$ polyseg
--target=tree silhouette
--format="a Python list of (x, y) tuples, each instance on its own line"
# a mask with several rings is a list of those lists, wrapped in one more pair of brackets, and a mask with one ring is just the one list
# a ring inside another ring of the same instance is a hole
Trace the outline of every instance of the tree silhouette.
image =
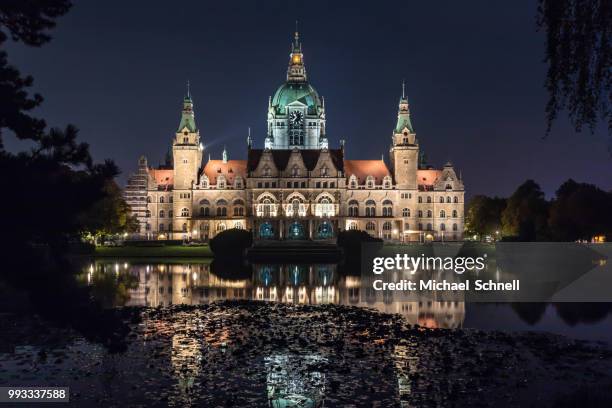
[(612, 3), (608, 0), (540, 0), (537, 24), (546, 34), (546, 48), (545, 61), (549, 64), (545, 85), (548, 92), (548, 102), (546, 108), (547, 123), (549, 132), (560, 111), (567, 109), (571, 123), (578, 132), (585, 126), (593, 132), (599, 119), (607, 121), (609, 133), (612, 133), (612, 116), (610, 108), (612, 100), (612, 76), (611, 72), (612, 54)]

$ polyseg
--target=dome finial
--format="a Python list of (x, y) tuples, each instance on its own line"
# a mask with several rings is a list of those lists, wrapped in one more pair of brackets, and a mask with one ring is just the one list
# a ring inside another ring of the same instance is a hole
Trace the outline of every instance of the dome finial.
[(190, 95), (190, 82), (191, 81), (187, 80), (187, 96), (188, 98), (192, 97)]
[(228, 161), (228, 155), (225, 144), (223, 150), (222, 155), (222, 159), (223, 163), (227, 163)]
[(299, 42), (299, 34), (298, 25), (298, 21), (296, 18), (295, 25), (295, 31), (294, 38), (296, 47), (297, 46)]
[(405, 99), (405, 79), (403, 79), (402, 82), (402, 99)]

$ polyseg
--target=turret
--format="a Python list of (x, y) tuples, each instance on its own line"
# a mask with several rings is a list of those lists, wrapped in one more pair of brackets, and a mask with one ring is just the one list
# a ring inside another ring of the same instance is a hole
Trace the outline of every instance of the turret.
[(392, 145), (390, 151), (390, 158), (395, 178), (398, 188), (405, 189), (416, 189), (417, 185), (417, 171), (419, 159), (419, 150), (418, 141), (411, 122), (408, 99), (405, 92), (405, 84), (403, 81), (402, 86), (402, 94), (399, 101), (397, 122), (392, 134)]
[(187, 93), (183, 100), (183, 106), (179, 125), (173, 143), (174, 184), (174, 189), (190, 189), (193, 183), (197, 182), (197, 173), (201, 165), (203, 149), (200, 143), (199, 129), (197, 129), (193, 107), (194, 105), (192, 100), (188, 82), (187, 87)]
[(287, 74), (287, 82), (306, 82), (307, 79), (302, 50), (301, 44), (299, 40), (299, 33), (296, 26), (296, 31), (294, 35), (294, 39), (290, 56), (288, 69)]

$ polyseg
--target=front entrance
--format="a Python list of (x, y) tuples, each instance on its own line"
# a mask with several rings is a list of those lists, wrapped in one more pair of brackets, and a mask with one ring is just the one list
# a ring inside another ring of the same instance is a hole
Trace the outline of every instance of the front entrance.
[(317, 239), (329, 239), (333, 238), (333, 228), (330, 222), (328, 221), (324, 221), (318, 226), (317, 231)]
[(260, 225), (259, 230), (259, 235), (260, 239), (274, 239), (274, 230), (270, 222), (265, 222)]
[(287, 237), (287, 239), (299, 240), (303, 240), (306, 237), (304, 228), (301, 223), (297, 222), (293, 222), (289, 227)]

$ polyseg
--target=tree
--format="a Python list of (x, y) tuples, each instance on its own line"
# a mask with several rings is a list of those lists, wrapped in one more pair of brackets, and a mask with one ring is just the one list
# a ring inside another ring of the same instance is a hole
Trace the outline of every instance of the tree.
[(506, 206), (506, 199), (495, 197), (489, 197), (482, 195), (476, 195), (469, 201), (466, 217), (466, 227), (469, 234), (476, 234), (481, 236), (488, 235), (495, 235), (497, 231), (501, 230), (502, 224), (501, 219), (502, 213)]
[(548, 234), (547, 229), (548, 203), (544, 198), (544, 194), (537, 183), (532, 180), (527, 180), (513, 193), (507, 201), (507, 205), (502, 214), (502, 230), (504, 235), (517, 237), (520, 241), (529, 241), (542, 240), (546, 239)]
[[(8, 57), (6, 51), (1, 50), (0, 58), (0, 150), (3, 149), (4, 128), (12, 131), (18, 139), (30, 140), (38, 142), (43, 135), (46, 124), (44, 120), (32, 116), (28, 113), (40, 105), (43, 99), (38, 93), (30, 96), (27, 91), (33, 82), (32, 76), (22, 76), (16, 68), (8, 64)], [(40, 46), (51, 40), (47, 31), (55, 27), (56, 19), (67, 13), (72, 3), (68, 0), (5, 0), (0, 3), (0, 47), (10, 38), (16, 42), (21, 42), (29, 46)]]
[(572, 123), (578, 132), (586, 125), (592, 133), (599, 119), (607, 121), (609, 132), (612, 131), (612, 117), (610, 105), (612, 98), (612, 76), (610, 72), (612, 61), (612, 3), (607, 0), (540, 0), (537, 25), (546, 32), (546, 51), (545, 60), (548, 64), (545, 86), (548, 92), (548, 102), (546, 108), (548, 127), (547, 132), (550, 132), (552, 124), (560, 111), (567, 109)]
[(612, 207), (612, 194), (605, 192), (594, 185), (583, 183), (578, 183), (570, 179), (559, 187), (554, 200), (551, 205), (548, 222), (553, 239), (561, 241), (574, 241), (580, 239), (589, 239), (596, 235), (609, 233), (612, 229), (612, 217), (609, 212)]
[(130, 208), (123, 198), (120, 189), (113, 180), (107, 180), (103, 189), (105, 196), (94, 202), (92, 206), (84, 211), (79, 216), (79, 223), (82, 229), (82, 233), (93, 236), (97, 244), (99, 238), (105, 235), (113, 235), (128, 232), (135, 232), (138, 228), (138, 222), (136, 218), (130, 214)]

